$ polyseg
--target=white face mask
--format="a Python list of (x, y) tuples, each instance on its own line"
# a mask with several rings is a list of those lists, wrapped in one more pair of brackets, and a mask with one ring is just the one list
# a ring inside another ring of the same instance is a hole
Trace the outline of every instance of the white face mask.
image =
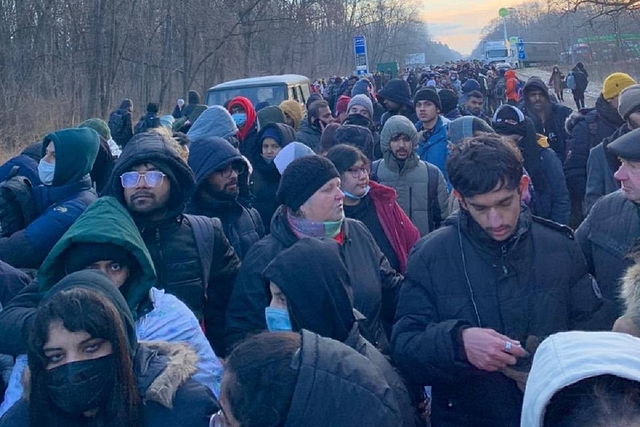
[(38, 165), (38, 174), (41, 182), (45, 185), (51, 185), (53, 181), (54, 177), (55, 169), (55, 163), (49, 163), (41, 159)]

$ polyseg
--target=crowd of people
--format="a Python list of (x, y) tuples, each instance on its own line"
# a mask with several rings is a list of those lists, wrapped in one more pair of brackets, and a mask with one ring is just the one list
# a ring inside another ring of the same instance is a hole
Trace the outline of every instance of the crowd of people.
[(594, 107), (584, 108), (584, 91), (572, 89), (578, 111), (560, 104), (568, 80), (555, 68), (548, 83), (535, 76), (522, 82), (513, 71), (471, 61), (413, 70), (394, 80), (384, 75), (317, 80), (304, 104), (289, 99), (278, 105), (255, 104), (239, 95), (222, 106), (205, 106), (195, 90), (164, 116), (152, 101), (136, 125), (132, 100), (124, 99), (108, 118), (89, 118), (75, 127), (54, 131), (0, 166), (0, 357), (2, 396), (0, 426), (371, 426), (496, 427), (636, 425), (640, 420), (640, 372), (635, 351), (640, 348), (640, 215), (640, 86), (627, 74), (616, 72), (606, 78)]

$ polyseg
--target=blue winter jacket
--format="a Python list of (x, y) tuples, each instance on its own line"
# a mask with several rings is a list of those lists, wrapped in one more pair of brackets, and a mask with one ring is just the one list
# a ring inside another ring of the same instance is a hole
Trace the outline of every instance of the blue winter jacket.
[[(447, 131), (450, 120), (442, 116), (438, 116), (438, 120), (429, 137), (426, 141), (421, 139), (418, 144), (418, 154), (421, 160), (428, 162), (438, 167), (443, 174), (449, 188), (451, 187), (445, 167), (446, 160), (449, 152), (448, 147), (448, 140)], [(417, 132), (424, 131), (422, 123), (418, 121), (415, 125)]]

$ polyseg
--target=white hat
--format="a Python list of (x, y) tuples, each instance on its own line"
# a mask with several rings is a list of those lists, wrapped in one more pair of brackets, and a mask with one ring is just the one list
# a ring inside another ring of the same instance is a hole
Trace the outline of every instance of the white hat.
[(283, 174), (287, 166), (294, 160), (301, 157), (313, 155), (315, 154), (313, 150), (309, 147), (302, 143), (294, 141), (288, 144), (284, 147), (279, 152), (274, 159), (274, 162), (281, 175)]
[(549, 402), (556, 393), (566, 387), (588, 378), (604, 375), (611, 375), (640, 382), (640, 339), (626, 334), (611, 332), (588, 332), (574, 331), (554, 334), (544, 340), (536, 352), (526, 385), (521, 420), (521, 427), (542, 427), (546, 409)]

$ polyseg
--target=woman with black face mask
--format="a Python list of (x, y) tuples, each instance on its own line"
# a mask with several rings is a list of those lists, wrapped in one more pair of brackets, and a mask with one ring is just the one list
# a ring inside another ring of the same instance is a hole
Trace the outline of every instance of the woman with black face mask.
[(208, 426), (210, 416), (218, 410), (217, 402), (209, 390), (191, 378), (196, 371), (197, 356), (187, 345), (161, 342), (137, 343), (133, 317), (122, 294), (104, 274), (86, 270), (68, 275), (49, 291), (36, 312), (28, 337), (28, 353), (30, 373), (28, 399), (20, 400), (0, 421), (0, 427), (11, 426), (91, 427), (98, 426)]

